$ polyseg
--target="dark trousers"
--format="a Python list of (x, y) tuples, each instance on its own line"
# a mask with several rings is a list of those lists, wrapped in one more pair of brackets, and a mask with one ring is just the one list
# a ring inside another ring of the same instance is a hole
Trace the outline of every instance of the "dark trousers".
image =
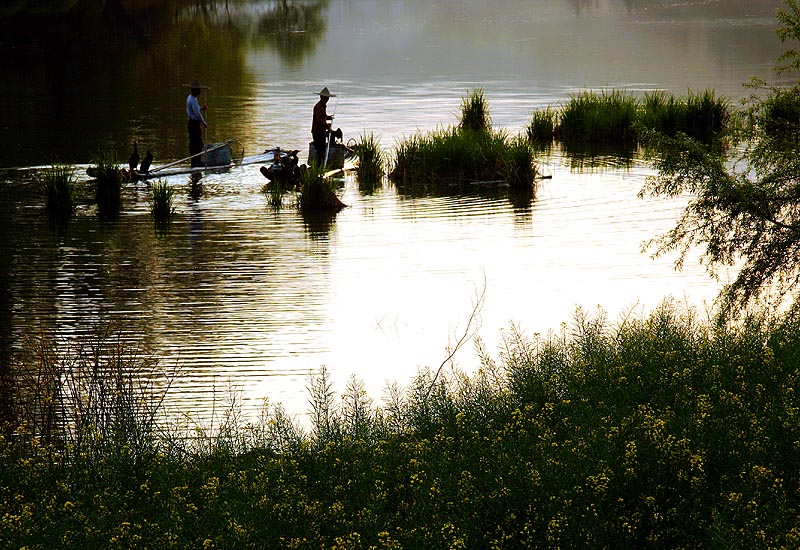
[[(190, 156), (203, 152), (202, 126), (199, 120), (189, 120), (188, 123), (189, 147), (189, 152)], [(191, 159), (191, 166), (193, 167), (204, 166), (202, 156), (198, 156)]]
[(317, 164), (321, 166), (324, 163), (327, 146), (327, 133), (314, 133), (312, 134), (314, 146), (316, 154), (316, 160)]

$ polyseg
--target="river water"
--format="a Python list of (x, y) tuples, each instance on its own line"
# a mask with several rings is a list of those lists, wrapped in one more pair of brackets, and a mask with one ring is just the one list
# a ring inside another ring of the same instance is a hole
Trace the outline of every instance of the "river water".
[[(349, 207), (330, 219), (305, 219), (289, 202), (273, 210), (260, 190), (265, 182), (256, 164), (202, 177), (202, 192), (193, 194), (187, 175), (167, 178), (176, 191), (175, 214), (169, 227), (157, 227), (149, 215), (145, 184), (125, 188), (122, 214), (115, 220), (100, 220), (91, 202), (83, 202), (65, 228), (48, 225), (36, 183), (36, 168), (58, 161), (74, 163), (82, 175), (98, 149), (113, 150), (123, 162), (134, 141), (154, 151), (156, 166), (187, 156), (183, 84), (197, 78), (212, 88), (201, 98), (209, 105), (207, 142), (234, 139), (248, 156), (274, 146), (307, 150), (311, 108), (322, 85), (338, 94), (328, 106), (347, 139), (374, 133), (388, 154), (403, 137), (455, 124), (463, 95), (482, 87), (496, 128), (522, 132), (534, 109), (557, 104), (583, 89), (622, 88), (636, 94), (659, 88), (681, 95), (710, 88), (735, 103), (752, 92), (741, 85), (755, 75), (772, 79), (772, 67), (782, 48), (775, 36), (777, 1), (533, 0), (494, 2), (487, 0), (331, 0), (327, 2), (281, 2), (152, 3), (123, 14), (42, 21), (23, 17), (0, 41), (5, 53), (0, 64), (0, 205), (2, 309), (0, 319), (4, 362), (25, 350), (26, 336), (45, 333), (63, 341), (85, 338), (110, 323), (130, 345), (158, 358), (165, 370), (180, 368), (170, 390), (169, 404), (202, 419), (235, 387), (247, 412), (256, 409), (264, 398), (281, 403), (301, 421), (307, 409), (307, 375), (326, 365), (340, 391), (351, 375), (364, 382), (371, 397), (379, 402), (388, 381), (406, 385), (421, 367), (437, 368), (466, 328), (475, 302), (483, 295), (478, 333), (494, 353), (502, 331), (514, 322), (527, 334), (561, 330), (576, 307), (605, 310), (613, 321), (627, 311), (646, 312), (669, 296), (703, 309), (720, 289), (692, 254), (682, 272), (674, 271), (673, 257), (651, 258), (641, 244), (672, 227), (686, 199), (638, 199), (637, 193), (652, 170), (638, 158), (576, 160), (556, 150), (537, 159), (547, 176), (529, 200), (480, 192), (408, 197), (387, 183), (372, 193), (361, 192), (352, 176), (345, 178), (341, 198)], [(477, 359), (470, 342), (454, 358), (467, 371), (476, 367)], [(84, 41), (64, 39), (85, 24)]]

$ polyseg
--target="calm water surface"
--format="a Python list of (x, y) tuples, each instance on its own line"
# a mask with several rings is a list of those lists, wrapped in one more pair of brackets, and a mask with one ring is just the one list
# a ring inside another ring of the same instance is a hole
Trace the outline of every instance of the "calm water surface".
[[(362, 193), (352, 176), (344, 180), (343, 201), (350, 206), (331, 219), (305, 219), (290, 204), (274, 211), (260, 191), (265, 181), (254, 165), (202, 177), (202, 194), (192, 194), (186, 175), (167, 179), (176, 190), (176, 215), (168, 228), (156, 228), (149, 215), (145, 185), (126, 187), (119, 219), (102, 222), (87, 201), (65, 228), (48, 226), (30, 167), (2, 171), (2, 342), (5, 355), (24, 349), (24, 336), (42, 331), (64, 338), (89, 334), (110, 322), (132, 343), (182, 372), (171, 389), (170, 403), (202, 418), (231, 386), (240, 389), (248, 411), (265, 397), (284, 403), (293, 415), (305, 413), (307, 374), (327, 365), (340, 390), (352, 374), (365, 382), (370, 395), (379, 401), (387, 381), (407, 384), (421, 366), (437, 368), (466, 326), (474, 301), (485, 291), (479, 334), (493, 352), (503, 329), (516, 322), (528, 334), (558, 330), (576, 308), (604, 308), (613, 320), (631, 308), (645, 312), (670, 295), (702, 308), (720, 290), (693, 258), (682, 272), (674, 272), (671, 256), (654, 260), (641, 250), (642, 242), (672, 227), (685, 200), (642, 200), (635, 197), (651, 170), (639, 160), (583, 165), (557, 151), (539, 160), (548, 175), (531, 200), (479, 193), (410, 197), (387, 185), (371, 194)], [(0, 167), (43, 166), (57, 158), (85, 168), (98, 148), (113, 148), (123, 160), (134, 140), (156, 152), (156, 165), (187, 156), (182, 83), (198, 78), (209, 85), (209, 142), (235, 138), (247, 155), (275, 145), (306, 150), (314, 95), (325, 84), (340, 95), (329, 105), (347, 138), (374, 132), (388, 152), (402, 137), (455, 123), (461, 97), (476, 86), (485, 89), (495, 125), (516, 134), (529, 122), (531, 110), (560, 102), (579, 89), (612, 86), (638, 93), (662, 87), (678, 94), (709, 88), (735, 101), (751, 93), (740, 85), (754, 75), (768, 77), (781, 48), (774, 35), (776, 1), (663, 2), (655, 1), (343, 1), (291, 3), (302, 20), (281, 18), (277, 2), (239, 3), (204, 11), (177, 6), (167, 29), (152, 15), (125, 38), (95, 37), (104, 44), (69, 45), (51, 61), (42, 53), (48, 45), (22, 31), (2, 41), (16, 52), (0, 61), (0, 92), (7, 100), (0, 111)], [(455, 359), (467, 371), (478, 363), (470, 344)]]

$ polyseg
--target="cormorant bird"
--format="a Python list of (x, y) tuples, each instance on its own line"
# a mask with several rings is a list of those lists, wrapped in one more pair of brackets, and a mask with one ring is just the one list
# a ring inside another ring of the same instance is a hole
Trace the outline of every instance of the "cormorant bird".
[(132, 174), (136, 169), (139, 164), (140, 157), (138, 151), (138, 146), (137, 142), (134, 142), (133, 147), (133, 151), (130, 157), (128, 162), (130, 170)]
[(145, 157), (142, 161), (139, 170), (139, 174), (146, 174), (149, 170), (153, 160), (153, 154), (151, 149), (147, 149)]

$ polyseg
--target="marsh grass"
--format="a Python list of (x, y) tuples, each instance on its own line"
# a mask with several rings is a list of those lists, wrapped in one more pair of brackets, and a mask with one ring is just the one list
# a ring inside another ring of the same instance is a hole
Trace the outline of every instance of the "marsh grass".
[(663, 90), (647, 92), (640, 99), (623, 90), (603, 90), (599, 92), (587, 90), (574, 95), (558, 110), (548, 107), (533, 112), (527, 127), (527, 137), (535, 146), (546, 145), (555, 139), (561, 141), (570, 156), (572, 151), (590, 151), (598, 147), (607, 150), (612, 147), (621, 150), (626, 157), (638, 147), (642, 132), (653, 131), (673, 136), (679, 132), (708, 144), (717, 143), (728, 129), (732, 114), (729, 102), (725, 99), (717, 96), (712, 89), (697, 93), (690, 90), (686, 97), (677, 97)]
[[(60, 417), (63, 388), (80, 387), (85, 438), (76, 446), (48, 446), (40, 436), (45, 425), (19, 423), (12, 438), (0, 438), (0, 489), (0, 544), (5, 547), (203, 547), (215, 547), (538, 548), (577, 547), (606, 548), (796, 548), (800, 539), (800, 473), (797, 468), (800, 415), (800, 307), (776, 317), (757, 310), (735, 323), (700, 315), (669, 300), (648, 315), (629, 314), (611, 322), (604, 313), (579, 311), (556, 333), (528, 336), (514, 324), (503, 332), (496, 358), (476, 340), (479, 365), (467, 375), (450, 360), (435, 371), (424, 367), (406, 388), (389, 384), (381, 405), (371, 401), (360, 382), (352, 377), (339, 397), (330, 372), (323, 368), (309, 379), (311, 429), (300, 429), (281, 408), (265, 403), (260, 416), (251, 422), (242, 416), (234, 399), (215, 428), (202, 428), (191, 443), (181, 446), (152, 427), (154, 404), (138, 410), (138, 394), (121, 368), (126, 357), (112, 339), (110, 350), (55, 354), (46, 346), (40, 355), (47, 368), (38, 392), (21, 392), (41, 405), (36, 417)], [(71, 383), (70, 372), (89, 374), (86, 385)]]
[(93, 171), (96, 182), (96, 189), (95, 196), (98, 208), (102, 216), (111, 217), (119, 213), (121, 206), (121, 193), (124, 180), (123, 174), (118, 165), (116, 154), (107, 150), (101, 150), (95, 153)]
[(150, 183), (149, 194), (149, 203), (151, 215), (157, 220), (166, 220), (170, 218), (174, 212), (174, 207), (173, 205), (175, 192), (164, 179), (159, 179)]
[(637, 116), (637, 101), (631, 94), (620, 90), (602, 90), (601, 92), (583, 91), (572, 96), (562, 108), (560, 115), (559, 137), (563, 142), (616, 143), (632, 142), (636, 140), (636, 135), (633, 129)]
[(459, 128), (461, 131), (484, 132), (490, 132), (492, 129), (492, 121), (489, 106), (482, 87), (468, 92), (468, 94), (462, 98), (461, 102)]
[(324, 167), (318, 165), (313, 161), (310, 166), (301, 173), (300, 192), (298, 199), (298, 206), (302, 211), (311, 212), (337, 212), (346, 206), (340, 199), (337, 193), (337, 186), (335, 180), (324, 176), (325, 172)]
[[(513, 186), (532, 185), (534, 169), (532, 148), (521, 140), (510, 138), (505, 131), (485, 132), (463, 132), (455, 127), (412, 136), (399, 143), (395, 151), (395, 161), (390, 177), (399, 186), (411, 186), (454, 187), (475, 184), (508, 184)], [(524, 180), (530, 175), (530, 180)]]
[(356, 154), (358, 158), (358, 164), (356, 168), (356, 175), (360, 189), (370, 189), (380, 185), (386, 172), (387, 161), (385, 154), (381, 148), (379, 140), (372, 133), (366, 134), (361, 135), (354, 148)]
[(75, 172), (73, 168), (65, 164), (55, 163), (43, 172), (43, 186), (45, 194), (46, 208), (47, 212), (52, 216), (68, 216), (72, 213), (74, 206)]
[(542, 145), (550, 144), (556, 136), (556, 132), (558, 125), (558, 114), (556, 110), (549, 106), (535, 111), (531, 114), (531, 119), (526, 129), (526, 133), (529, 140), (534, 143)]
[(769, 136), (791, 135), (796, 137), (800, 131), (800, 88), (794, 87), (789, 89), (771, 89), (763, 103), (760, 121), (763, 125), (765, 133)]

